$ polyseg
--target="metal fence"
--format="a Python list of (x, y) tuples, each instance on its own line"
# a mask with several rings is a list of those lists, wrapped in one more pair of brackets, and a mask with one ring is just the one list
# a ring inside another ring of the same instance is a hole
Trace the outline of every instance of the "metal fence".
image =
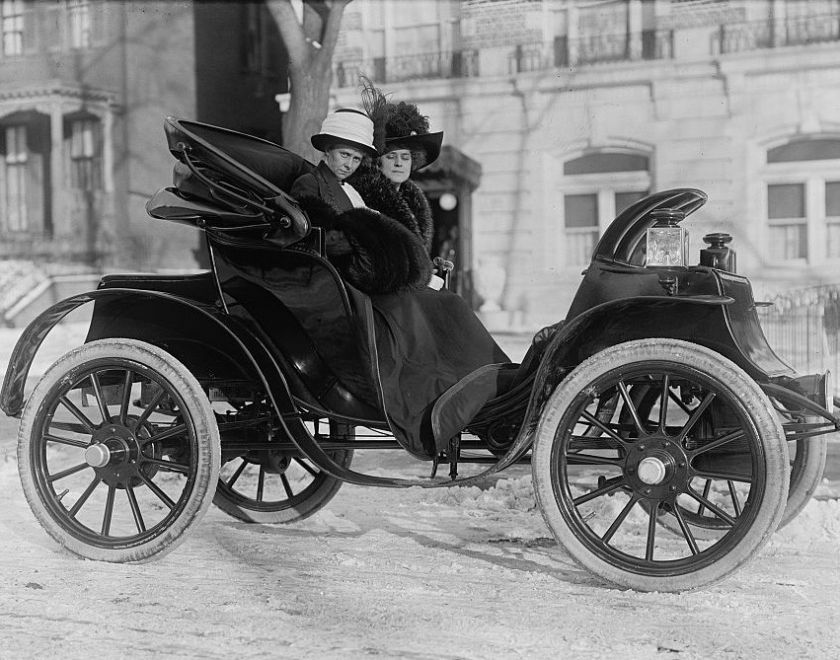
[[(759, 315), (764, 332), (771, 346), (778, 355), (800, 373), (816, 373), (830, 370), (835, 376), (835, 382), (840, 385), (840, 334), (840, 285), (807, 288), (778, 295), (771, 300), (773, 305), (759, 308)], [(835, 394), (840, 395), (840, 386)]]
[(832, 13), (790, 17), (783, 20), (767, 19), (763, 20), (720, 25), (718, 32), (712, 39), (712, 52), (724, 54), (760, 49), (802, 45), (840, 40), (840, 13)]

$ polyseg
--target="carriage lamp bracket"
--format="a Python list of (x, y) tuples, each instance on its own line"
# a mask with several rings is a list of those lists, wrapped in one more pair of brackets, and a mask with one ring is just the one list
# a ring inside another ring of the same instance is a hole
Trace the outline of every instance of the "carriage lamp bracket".
[(677, 275), (672, 273), (659, 273), (659, 283), (668, 295), (673, 296), (678, 293), (679, 283), (679, 279)]

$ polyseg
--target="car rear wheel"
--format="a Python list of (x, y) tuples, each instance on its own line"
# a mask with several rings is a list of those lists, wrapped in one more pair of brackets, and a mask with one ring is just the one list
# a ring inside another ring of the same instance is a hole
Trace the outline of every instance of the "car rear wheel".
[[(782, 528), (795, 518), (809, 502), (822, 478), (827, 454), (827, 440), (824, 435), (807, 438), (788, 439), (787, 443), (790, 460), (790, 478), (787, 503), (778, 529)], [(699, 538), (714, 538), (726, 523), (700, 503), (690, 502), (687, 508), (680, 508), (684, 519), (696, 527), (694, 534)], [(661, 389), (651, 384), (644, 384), (633, 388), (631, 396), (640, 416), (648, 425), (656, 425), (651, 413), (661, 395)], [(797, 418), (789, 413), (781, 414), (781, 421), (786, 432), (789, 423), (794, 427), (801, 421), (819, 424), (822, 418), (812, 417)], [(674, 516), (660, 515), (660, 525), (676, 533), (681, 533)], [(708, 479), (697, 482), (698, 488), (706, 497), (715, 484), (714, 480)], [(737, 484), (728, 480), (725, 487), (731, 492), (735, 492)], [(783, 410), (784, 406), (777, 401), (777, 410)], [(629, 422), (626, 409), (623, 420)]]
[[(584, 361), (564, 379), (549, 398), (537, 428), (532, 463), (535, 492), (545, 520), (561, 545), (583, 566), (611, 583), (643, 591), (680, 591), (701, 587), (722, 579), (754, 555), (775, 531), (784, 510), (790, 471), (784, 433), (767, 396), (744, 371), (712, 350), (680, 340), (648, 339), (613, 346)], [(711, 539), (699, 538), (697, 524), (682, 514), (690, 502), (705, 507), (721, 524)], [(647, 385), (658, 388), (660, 395), (651, 413), (657, 423), (648, 425), (630, 394), (634, 388)], [(657, 521), (664, 516), (672, 516), (680, 533), (663, 530)], [(603, 405), (618, 396), (618, 406)], [(615, 410), (607, 419), (604, 411)]]

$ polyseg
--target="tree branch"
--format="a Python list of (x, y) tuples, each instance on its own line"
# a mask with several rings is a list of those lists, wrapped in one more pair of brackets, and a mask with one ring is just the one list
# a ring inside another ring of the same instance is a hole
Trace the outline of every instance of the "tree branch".
[(328, 52), (331, 60), (337, 42), (344, 10), (352, 0), (332, 0), (331, 7), (323, 32), (321, 52)]
[(302, 25), (295, 12), (290, 0), (268, 0), (267, 6), (276, 24), (285, 45), (291, 64), (296, 65), (303, 65), (309, 61), (310, 53), (305, 39)]

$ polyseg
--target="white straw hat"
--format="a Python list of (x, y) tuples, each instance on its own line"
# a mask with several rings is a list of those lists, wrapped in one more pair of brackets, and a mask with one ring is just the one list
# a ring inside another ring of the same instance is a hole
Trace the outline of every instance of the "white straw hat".
[(362, 111), (349, 108), (342, 108), (328, 115), (322, 123), (321, 132), (311, 137), (311, 144), (320, 151), (325, 151), (330, 144), (337, 142), (351, 145), (374, 157), (378, 155), (373, 143), (373, 134), (374, 126), (372, 120)]

